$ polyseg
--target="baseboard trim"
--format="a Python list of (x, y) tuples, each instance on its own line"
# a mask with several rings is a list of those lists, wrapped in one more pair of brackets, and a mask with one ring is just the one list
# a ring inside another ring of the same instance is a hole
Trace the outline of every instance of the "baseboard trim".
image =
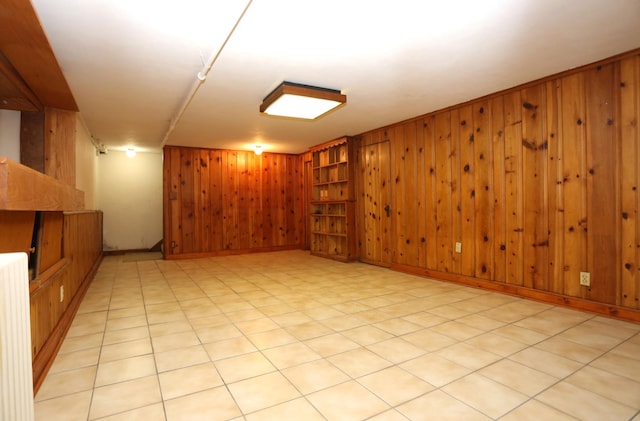
[(465, 285), (482, 289), (500, 292), (516, 296), (535, 300), (547, 303), (589, 312), (627, 321), (640, 323), (640, 310), (636, 310), (619, 306), (591, 301), (575, 297), (571, 297), (550, 292), (537, 290), (527, 287), (495, 282), (462, 275), (448, 273), (413, 267), (408, 265), (392, 264), (390, 268), (397, 271)]

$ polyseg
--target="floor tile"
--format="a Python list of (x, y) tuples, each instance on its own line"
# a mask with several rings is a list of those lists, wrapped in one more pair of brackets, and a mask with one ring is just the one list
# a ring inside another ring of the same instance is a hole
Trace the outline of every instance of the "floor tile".
[(208, 389), (214, 388), (223, 384), (222, 380), (213, 364), (211, 362), (165, 372), (159, 374), (159, 378), (163, 399), (168, 400)]
[(400, 367), (415, 375), (433, 385), (437, 387), (441, 387), (470, 373), (471, 370), (445, 358), (432, 354), (428, 354), (400, 364)]
[(243, 413), (249, 413), (258, 411), (302, 396), (280, 372), (273, 372), (227, 385), (234, 399)]
[(300, 398), (265, 409), (255, 412), (246, 416), (246, 421), (274, 421), (293, 420), (316, 421), (322, 421), (326, 419), (304, 398)]
[(304, 394), (307, 394), (345, 382), (351, 379), (347, 375), (325, 359), (321, 359), (282, 370), (282, 372), (296, 388)]
[(640, 379), (640, 364), (638, 364), (638, 360), (614, 353), (610, 352), (591, 362), (591, 366), (634, 380)]
[(153, 347), (155, 352), (162, 352), (180, 348), (188, 346), (192, 346), (200, 344), (198, 336), (193, 332), (183, 332), (181, 333), (171, 334), (152, 338)]
[(556, 421), (576, 421), (577, 419), (569, 415), (536, 400), (529, 400), (500, 419), (502, 421), (537, 421), (541, 420)]
[(207, 352), (212, 361), (228, 358), (250, 353), (257, 351), (257, 348), (246, 337), (242, 336), (241, 337), (233, 338), (206, 344), (205, 343), (204, 348)]
[(227, 384), (268, 373), (276, 370), (276, 368), (260, 351), (248, 354), (217, 361), (216, 360), (215, 364), (223, 379)]
[(536, 399), (563, 412), (582, 420), (624, 420), (629, 419), (635, 415), (636, 410), (624, 405), (618, 403), (584, 389), (575, 386), (567, 382), (561, 382), (537, 396)]
[(367, 325), (340, 332), (345, 336), (355, 342), (363, 346), (365, 346), (385, 340), (393, 338), (393, 335), (383, 330), (376, 327), (369, 325)]
[(108, 362), (142, 355), (151, 354), (153, 351), (149, 337), (142, 339), (103, 346), (101, 350), (99, 362), (102, 364)]
[(196, 345), (162, 352), (155, 352), (154, 354), (158, 373), (199, 364), (210, 361), (210, 357), (205, 349), (206, 346)]
[[(512, 389), (478, 374), (473, 373), (444, 387), (442, 390), (461, 401), (494, 419), (498, 418), (507, 413), (527, 400), (527, 396)], [(483, 393), (478, 393), (481, 389)]]
[(401, 338), (394, 338), (383, 341), (365, 347), (387, 360), (395, 364), (398, 364), (425, 354), (427, 351), (420, 348)]
[(93, 348), (76, 351), (64, 354), (58, 354), (53, 363), (49, 371), (51, 373), (55, 373), (72, 370), (85, 367), (93, 366), (97, 365), (100, 353), (100, 347)]
[(454, 345), (444, 348), (435, 352), (434, 354), (443, 357), (472, 370), (477, 370), (493, 363), (501, 358), (499, 355), (479, 349), (471, 345), (464, 343), (459, 343)]
[(579, 370), (583, 365), (577, 362), (543, 350), (531, 347), (510, 356), (509, 359), (557, 378), (563, 378)]
[[(363, 420), (372, 416), (384, 412), (390, 408), (386, 403), (355, 381), (350, 381), (336, 386), (313, 393), (307, 396), (308, 400), (317, 408), (326, 419), (335, 420)], [(336, 405), (337, 401), (341, 404)]]
[(517, 341), (490, 332), (474, 337), (464, 342), (467, 343), (485, 351), (491, 352), (504, 357), (511, 355), (527, 347), (527, 345)]
[(178, 398), (165, 401), (166, 419), (168, 421), (218, 420), (229, 420), (241, 416), (241, 412), (226, 387), (218, 387)]
[(489, 421), (490, 418), (438, 389), (409, 402), (399, 406), (397, 410), (411, 420), (425, 420), (456, 421), (462, 420), (469, 421)]
[(145, 377), (156, 374), (156, 367), (153, 355), (149, 354), (141, 356), (117, 360), (100, 364), (98, 367), (96, 379), (94, 387), (98, 387), (135, 379)]
[(495, 363), (478, 371), (478, 373), (528, 396), (533, 396), (537, 394), (557, 382), (557, 378), (507, 359)]
[(36, 402), (92, 389), (94, 384), (97, 368), (96, 366), (93, 366), (57, 373), (48, 374), (35, 397)]
[(328, 358), (329, 361), (341, 370), (353, 378), (356, 378), (382, 369), (390, 366), (393, 364), (387, 360), (364, 348), (359, 348), (354, 350), (348, 351)]
[(636, 378), (634, 380), (592, 367), (587, 366), (570, 376), (565, 381), (573, 385), (600, 395), (633, 408), (640, 408), (640, 379)]
[(91, 348), (99, 348), (102, 344), (104, 334), (100, 333), (83, 336), (71, 337), (72, 338), (66, 337), (63, 342), (59, 351), (59, 355)]
[(159, 403), (154, 404), (135, 409), (118, 414), (106, 417), (100, 419), (100, 421), (130, 421), (141, 420), (156, 421), (154, 420), (163, 421), (166, 419), (163, 404)]
[(360, 345), (353, 341), (338, 333), (335, 333), (308, 340), (304, 342), (307, 346), (323, 357), (327, 357), (333, 355), (360, 347)]
[(94, 389), (89, 418), (91, 420), (145, 406), (162, 401), (157, 375), (101, 387)]
[(585, 364), (592, 361), (603, 354), (603, 351), (583, 345), (555, 336), (535, 345), (535, 348), (544, 350), (581, 363)]
[(408, 372), (396, 366), (394, 366), (365, 376), (358, 379), (358, 382), (382, 399), (391, 406), (395, 406), (408, 401), (433, 390), (433, 386)]
[(248, 335), (247, 338), (259, 349), (266, 349), (288, 344), (298, 341), (295, 337), (282, 328), (269, 331)]
[(320, 359), (321, 356), (304, 343), (299, 343), (299, 342), (268, 349), (261, 352), (267, 357), (272, 364), (280, 370), (315, 360)]
[(86, 390), (78, 393), (69, 394), (55, 398), (36, 402), (34, 408), (35, 420), (61, 421), (87, 421), (92, 394), (92, 390)]

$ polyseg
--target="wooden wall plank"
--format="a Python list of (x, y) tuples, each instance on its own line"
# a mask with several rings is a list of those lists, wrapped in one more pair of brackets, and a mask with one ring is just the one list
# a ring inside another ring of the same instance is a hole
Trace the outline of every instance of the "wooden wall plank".
[(209, 170), (210, 174), (211, 208), (212, 219), (211, 230), (211, 247), (207, 250), (223, 250), (225, 245), (224, 226), (225, 222), (223, 216), (224, 201), (223, 198), (223, 151), (217, 150), (209, 150), (210, 164)]
[(620, 186), (621, 202), (621, 259), (623, 267), (621, 277), (621, 289), (620, 304), (626, 307), (640, 308), (640, 224), (638, 220), (638, 210), (640, 206), (640, 196), (638, 192), (640, 185), (640, 169), (638, 165), (640, 161), (640, 110), (640, 57), (635, 56), (621, 61), (621, 81), (619, 89), (621, 114), (620, 170), (621, 180)]
[(70, 186), (75, 187), (76, 183), (76, 176), (75, 172), (76, 166), (75, 162), (76, 156), (75, 152), (76, 138), (76, 112), (63, 110), (48, 107), (45, 108), (44, 125), (44, 173)]
[(610, 278), (619, 279), (618, 272), (620, 267), (617, 256), (616, 225), (620, 216), (617, 193), (617, 176), (616, 161), (618, 140), (615, 135), (614, 104), (613, 92), (614, 64), (609, 64), (586, 71), (586, 130), (587, 202), (587, 220), (588, 224), (587, 241), (587, 256), (591, 278), (591, 286), (588, 290), (588, 298), (596, 301), (617, 304), (617, 283), (605, 281)]
[(438, 187), (436, 173), (436, 159), (435, 114), (423, 120), (424, 156), (424, 163), (426, 175), (425, 179), (425, 207), (426, 229), (426, 268), (437, 269), (437, 252), (438, 248), (437, 239), (437, 197)]
[(460, 165), (461, 167), (460, 178), (461, 206), (461, 219), (460, 236), (459, 240), (461, 243), (461, 274), (468, 276), (475, 276), (476, 271), (475, 222), (475, 170), (474, 145), (474, 121), (473, 110), (471, 106), (464, 106), (459, 109), (458, 116), (458, 121), (451, 123), (458, 125)]
[(564, 294), (572, 296), (580, 296), (584, 295), (579, 283), (579, 272), (587, 271), (586, 250), (586, 187), (583, 162), (585, 161), (586, 149), (585, 132), (584, 75), (579, 73), (561, 79), (562, 101), (563, 165), (564, 225)]
[(494, 274), (493, 269), (494, 262), (493, 257), (494, 253), (493, 244), (494, 209), (493, 196), (493, 166), (491, 130), (491, 110), (488, 102), (484, 101), (473, 105), (474, 137), (474, 150), (475, 184), (474, 188), (475, 220), (475, 276), (484, 279), (493, 279)]
[(504, 115), (504, 97), (498, 97), (490, 100), (492, 141), (493, 173), (492, 177), (493, 187), (493, 260), (494, 264), (493, 273), (493, 279), (498, 282), (506, 282), (506, 223), (505, 170)]
[(504, 96), (505, 136), (505, 194), (507, 219), (506, 223), (507, 235), (506, 251), (507, 267), (506, 282), (515, 285), (524, 285), (524, 248), (523, 235), (524, 227), (523, 198), (522, 147), (522, 106), (520, 92), (516, 91)]
[(564, 217), (563, 160), (563, 147), (562, 142), (563, 136), (560, 123), (562, 110), (560, 92), (561, 86), (560, 81), (550, 81), (545, 84), (546, 94), (546, 137), (548, 144), (548, 173), (547, 177), (548, 193), (549, 237), (549, 265), (547, 273), (549, 290), (562, 295), (564, 286)]
[(453, 237), (452, 239), (452, 206), (451, 175), (452, 171), (451, 158), (451, 112), (436, 114), (435, 122), (436, 164), (435, 170), (437, 187), (437, 200), (436, 204), (437, 218), (436, 236), (437, 252), (436, 269), (443, 272), (450, 272), (452, 268)]
[(523, 169), (523, 181), (526, 188), (524, 199), (524, 286), (545, 290), (547, 289), (548, 250), (549, 241), (548, 236), (548, 220), (546, 188), (547, 182), (546, 162), (548, 143), (543, 134), (545, 113), (546, 109), (544, 86), (537, 85), (522, 91), (522, 123)]
[(461, 150), (460, 127), (459, 110), (455, 109), (451, 111), (451, 167), (452, 219), (452, 239), (453, 243), (452, 264), (452, 273), (461, 273), (462, 269), (462, 257), (461, 253), (456, 251), (454, 243), (461, 242), (462, 228), (462, 207), (461, 174), (463, 171), (461, 164)]

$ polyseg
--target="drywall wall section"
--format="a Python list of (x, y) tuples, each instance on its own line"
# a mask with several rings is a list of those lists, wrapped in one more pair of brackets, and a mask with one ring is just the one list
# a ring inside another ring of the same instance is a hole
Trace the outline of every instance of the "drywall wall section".
[(134, 158), (127, 157), (125, 152), (109, 150), (108, 154), (98, 156), (98, 199), (97, 204), (99, 209), (103, 211), (103, 251), (150, 249), (162, 239), (162, 153), (139, 152)]
[(91, 142), (90, 133), (79, 117), (76, 121), (76, 141), (75, 145), (76, 149), (76, 188), (83, 191), (85, 195), (85, 209), (97, 209), (97, 186), (98, 178), (97, 174), (98, 168), (98, 160), (95, 148)]
[(0, 156), (4, 156), (16, 162), (20, 162), (20, 118), (21, 114), (19, 111), (7, 110), (0, 110)]

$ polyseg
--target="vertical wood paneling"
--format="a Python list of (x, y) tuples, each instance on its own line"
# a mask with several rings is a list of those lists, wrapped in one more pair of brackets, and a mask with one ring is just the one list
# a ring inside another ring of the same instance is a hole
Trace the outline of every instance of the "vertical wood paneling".
[(76, 139), (76, 112), (47, 107), (45, 108), (44, 125), (44, 173), (64, 183), (75, 187), (76, 177), (75, 171), (76, 167), (75, 161), (76, 157), (75, 149)]
[(224, 225), (223, 210), (224, 206), (223, 195), (223, 151), (217, 150), (209, 151), (210, 160), (209, 172), (210, 192), (211, 190), (210, 199), (211, 199), (210, 210), (212, 217), (211, 231), (210, 235), (211, 239), (211, 247), (207, 250), (220, 250), (224, 249), (225, 240), (224, 239)]
[(582, 288), (579, 284), (579, 272), (587, 271), (586, 252), (586, 186), (584, 174), (584, 166), (586, 151), (585, 130), (584, 77), (581, 72), (561, 79), (562, 95), (562, 127), (563, 137), (562, 146), (563, 168), (564, 226), (564, 293), (571, 296), (583, 296)]
[(587, 174), (587, 220), (588, 224), (587, 241), (587, 258), (591, 275), (591, 286), (587, 297), (596, 301), (617, 304), (617, 282), (607, 282), (608, 279), (618, 279), (619, 266), (617, 256), (616, 227), (620, 215), (617, 197), (617, 174), (616, 163), (618, 139), (615, 134), (613, 87), (613, 63), (586, 71), (586, 128), (587, 154), (586, 158)]
[[(165, 147), (165, 243), (167, 256), (203, 254), (237, 250), (248, 251), (255, 248), (268, 249), (279, 247), (302, 247), (305, 220), (303, 207), (304, 183), (301, 170), (302, 160), (297, 156), (278, 154), (264, 154), (258, 158), (253, 152), (213, 150), (191, 148)], [(177, 245), (173, 248), (169, 247), (173, 241)]]
[(560, 104), (560, 84), (558, 80), (546, 82), (546, 123), (547, 133), (546, 137), (548, 144), (548, 174), (547, 178), (548, 190), (549, 238), (549, 265), (547, 273), (548, 279), (548, 289), (553, 292), (561, 294), (563, 290), (564, 274), (564, 215), (563, 177), (562, 134), (560, 125), (562, 108)]
[[(389, 164), (394, 188), (392, 262), (399, 265), (473, 277), (630, 308), (640, 308), (640, 225), (638, 221), (640, 177), (640, 56), (637, 52), (516, 88), (363, 134), (365, 142), (374, 143), (375, 132), (388, 132), (390, 143)], [(368, 242), (381, 238), (382, 227), (367, 220), (366, 212), (361, 212)], [(361, 177), (370, 176), (372, 155), (363, 156)], [(581, 271), (591, 272), (591, 287), (579, 286)], [(457, 241), (462, 243), (461, 255), (453, 251)], [(370, 147), (371, 155), (379, 152)]]
[(524, 279), (524, 266), (523, 262), (524, 256), (523, 229), (524, 225), (523, 210), (523, 198), (522, 147), (522, 116), (521, 111), (522, 107), (520, 93), (519, 91), (515, 91), (504, 96), (505, 138), (505, 187), (507, 243), (506, 248), (507, 270), (507, 283), (515, 285), (523, 285)]
[(474, 152), (475, 184), (474, 188), (475, 206), (475, 277), (492, 280), (493, 274), (493, 205), (493, 163), (491, 143), (491, 120), (490, 115), (491, 111), (488, 102), (481, 102), (473, 105), (474, 133)]
[(194, 171), (193, 160), (193, 149), (183, 149), (181, 152), (180, 166), (181, 182), (181, 188), (180, 205), (181, 209), (180, 216), (180, 225), (182, 229), (182, 235), (181, 239), (182, 251), (186, 253), (192, 253), (196, 251), (195, 244), (195, 225), (194, 221), (195, 215)]
[(462, 199), (461, 192), (461, 174), (462, 170), (461, 163), (460, 128), (459, 110), (455, 109), (451, 111), (451, 161), (452, 159), (451, 178), (452, 210), (452, 241), (454, 245), (454, 250), (452, 253), (452, 273), (461, 273), (462, 269), (462, 262), (461, 253), (455, 252), (455, 243), (461, 241), (462, 213), (461, 203)]
[(548, 143), (543, 134), (546, 108), (543, 85), (537, 85), (522, 91), (522, 123), (523, 169), (523, 181), (526, 188), (524, 198), (524, 286), (545, 290), (547, 289), (548, 245), (548, 216), (546, 204), (546, 159)]
[(466, 106), (459, 109), (457, 125), (458, 123), (460, 165), (461, 169), (460, 181), (461, 201), (460, 205), (461, 209), (461, 226), (460, 230), (461, 254), (461, 274), (468, 276), (475, 276), (475, 258), (476, 254), (475, 239), (475, 169), (474, 146), (474, 132), (473, 111), (471, 106)]
[(636, 56), (622, 61), (619, 93), (621, 101), (621, 119), (620, 123), (621, 129), (620, 171), (621, 181), (620, 185), (621, 203), (621, 259), (623, 267), (621, 275), (621, 305), (633, 308), (640, 308), (640, 225), (638, 221), (638, 209), (640, 209), (640, 196), (638, 192), (640, 185), (640, 69), (640, 58)]
[(437, 254), (436, 269), (440, 271), (447, 272), (451, 271), (452, 263), (452, 201), (451, 178), (452, 165), (451, 160), (451, 114), (447, 112), (437, 114), (435, 120), (435, 129), (436, 165), (435, 169), (437, 188), (437, 199), (436, 204), (437, 220), (436, 233)]
[(437, 255), (438, 245), (436, 240), (437, 236), (437, 188), (436, 165), (435, 116), (433, 115), (423, 120), (424, 157), (425, 161), (424, 165), (426, 170), (425, 187), (426, 202), (425, 206), (426, 230), (426, 268), (433, 269), (437, 269)]
[(506, 225), (505, 170), (504, 120), (504, 108), (503, 97), (498, 97), (491, 100), (490, 107), (492, 119), (491, 123), (492, 131), (493, 173), (492, 177), (493, 185), (493, 248), (494, 274), (493, 279), (498, 282), (506, 282)]

